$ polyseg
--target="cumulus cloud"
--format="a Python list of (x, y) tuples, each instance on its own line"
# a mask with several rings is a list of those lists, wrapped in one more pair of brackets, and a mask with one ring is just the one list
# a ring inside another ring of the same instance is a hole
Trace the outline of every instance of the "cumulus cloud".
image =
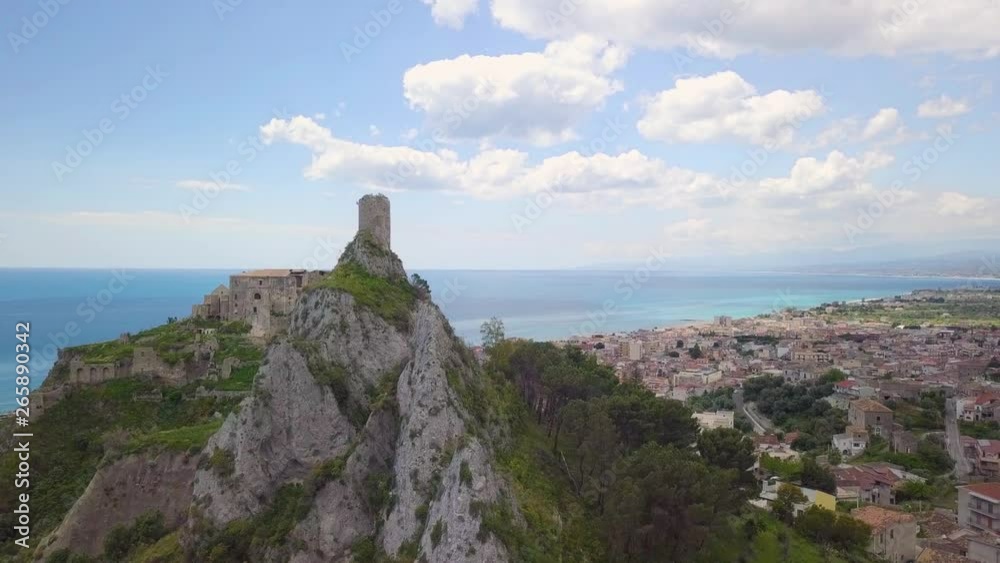
[(967, 113), (971, 109), (965, 100), (955, 100), (945, 94), (939, 98), (931, 99), (926, 101), (919, 105), (918, 110), (918, 116), (925, 118), (942, 118), (953, 117)]
[(1000, 4), (981, 0), (954, 0), (947, 2), (918, 2), (913, 10), (898, 0), (870, 0), (862, 2), (830, 0), (803, 2), (796, 0), (638, 0), (627, 2), (568, 2), (564, 0), (492, 0), (492, 16), (502, 26), (536, 38), (559, 38), (578, 33), (588, 33), (633, 45), (661, 49), (683, 48), (698, 55), (729, 57), (752, 51), (793, 52), (811, 49), (856, 56), (874, 54), (890, 56), (925, 53), (944, 53), (960, 55), (993, 56), (1000, 54), (996, 41), (996, 30), (1000, 25)]
[(430, 151), (404, 146), (381, 146), (340, 139), (308, 117), (300, 116), (289, 119), (273, 119), (260, 128), (264, 143), (284, 142), (306, 146), (313, 155), (304, 173), (307, 178), (375, 190), (427, 190), (485, 200), (518, 199), (529, 201), (545, 193), (561, 206), (604, 213), (613, 208), (642, 207), (673, 210), (689, 216), (665, 227), (662, 236), (673, 241), (701, 242), (704, 251), (758, 252), (799, 248), (841, 248), (865, 239), (845, 236), (845, 226), (857, 224), (859, 211), (890, 202), (871, 226), (865, 225), (864, 236), (874, 240), (918, 240), (931, 236), (977, 236), (994, 231), (1000, 218), (1000, 200), (973, 197), (955, 192), (935, 193), (897, 187), (891, 189), (873, 180), (874, 175), (894, 162), (892, 155), (874, 149), (854, 156), (833, 150), (823, 158), (805, 157), (796, 160), (785, 175), (751, 179), (734, 189), (722, 190), (719, 176), (673, 166), (635, 150), (614, 154), (569, 152), (536, 160), (522, 150), (484, 149), (464, 159), (449, 150)]
[(574, 151), (532, 162), (527, 152), (508, 149), (485, 149), (465, 160), (449, 150), (426, 151), (404, 146), (383, 146), (363, 144), (334, 137), (331, 132), (308, 117), (298, 116), (288, 120), (274, 119), (260, 128), (264, 143), (285, 142), (307, 146), (313, 154), (311, 163), (304, 170), (305, 177), (314, 180), (329, 179), (373, 189), (432, 190), (467, 194), (484, 199), (511, 198), (548, 191), (583, 204), (591, 196), (625, 205), (652, 203), (664, 206), (682, 205), (714, 193), (714, 179), (709, 175), (675, 167), (634, 150), (614, 155), (602, 154), (584, 155)]
[(897, 144), (913, 137), (902, 122), (899, 111), (895, 108), (890, 107), (881, 109), (874, 115), (863, 122), (860, 118), (854, 116), (838, 119), (831, 123), (812, 140), (802, 144), (801, 149), (806, 151), (838, 145), (840, 146), (868, 141), (878, 140), (879, 145)]
[(463, 27), (465, 18), (475, 12), (478, 6), (478, 0), (422, 0), (423, 3), (431, 7), (432, 16), (436, 24), (456, 29), (460, 29)]
[(568, 40), (549, 43), (543, 51), (495, 56), (469, 55), (417, 65), (406, 71), (403, 78), (404, 94), (411, 108), (424, 112), (428, 128), (442, 139), (485, 139), (501, 137), (527, 141), (537, 145), (549, 145), (575, 138), (574, 126), (604, 105), (606, 99), (623, 88), (622, 83), (609, 75), (626, 63), (628, 52), (621, 47), (589, 36), (577, 36)]
[(885, 132), (897, 130), (900, 125), (900, 117), (897, 108), (883, 108), (868, 121), (861, 135), (862, 138), (866, 140), (873, 138)]
[(643, 114), (637, 125), (639, 132), (648, 139), (665, 141), (702, 142), (728, 138), (744, 139), (755, 144), (787, 144), (794, 136), (796, 128), (804, 121), (820, 114), (825, 110), (823, 96), (812, 90), (788, 91), (779, 89), (760, 96), (755, 88), (735, 72), (726, 71), (708, 76), (678, 79), (674, 88), (660, 92), (644, 101)]

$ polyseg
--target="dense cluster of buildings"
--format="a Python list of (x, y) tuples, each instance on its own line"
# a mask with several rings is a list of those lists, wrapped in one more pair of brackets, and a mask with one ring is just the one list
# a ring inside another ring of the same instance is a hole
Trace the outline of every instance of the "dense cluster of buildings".
[[(847, 428), (834, 436), (829, 447), (842, 457), (838, 464), (822, 459), (836, 478), (835, 494), (801, 488), (808, 501), (795, 508), (798, 512), (814, 505), (824, 508), (853, 507), (852, 515), (872, 527), (871, 552), (890, 562), (974, 561), (1000, 563), (1000, 484), (988, 481), (1000, 479), (1000, 441), (958, 437), (958, 419), (971, 422), (1000, 421), (1000, 357), (1000, 330), (994, 327), (899, 326), (886, 322), (847, 321), (822, 310), (790, 311), (748, 319), (717, 318), (711, 323), (576, 338), (571, 342), (614, 368), (619, 378), (641, 382), (659, 396), (683, 401), (724, 388), (740, 389), (749, 378), (771, 375), (795, 383), (816, 379), (836, 368), (846, 376), (825, 400), (847, 413)], [(957, 462), (957, 476), (974, 484), (958, 487), (958, 509), (931, 511), (919, 516), (902, 510), (899, 492), (908, 482), (927, 483), (925, 478), (886, 462), (850, 463), (876, 440), (896, 454), (915, 454), (920, 439), (901, 424), (892, 407), (900, 401), (917, 401), (929, 390), (948, 398), (949, 437), (937, 432)], [(789, 462), (800, 457), (792, 446), (799, 434), (775, 432), (768, 422), (736, 399), (734, 411), (705, 412), (694, 415), (703, 429), (733, 427), (734, 417), (746, 416), (754, 425), (757, 462), (753, 468), (762, 482), (762, 492), (754, 504), (767, 507), (781, 484), (760, 465), (761, 455)], [(938, 292), (929, 297), (917, 293), (884, 306), (905, 308), (913, 300), (941, 298)]]

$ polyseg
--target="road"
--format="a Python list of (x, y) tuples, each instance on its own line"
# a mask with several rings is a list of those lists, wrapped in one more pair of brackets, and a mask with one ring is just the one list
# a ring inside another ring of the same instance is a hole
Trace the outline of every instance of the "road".
[(773, 427), (772, 423), (765, 417), (756, 410), (755, 406), (752, 402), (748, 403), (744, 403), (743, 399), (742, 390), (738, 389), (734, 392), (734, 400), (737, 410), (741, 411), (753, 424), (755, 433), (763, 435), (770, 433)]
[(954, 472), (956, 479), (962, 482), (966, 482), (971, 469), (968, 461), (963, 454), (961, 444), (960, 433), (958, 425), (955, 399), (948, 399), (946, 403), (945, 423), (946, 427), (946, 443), (949, 454), (955, 462)]

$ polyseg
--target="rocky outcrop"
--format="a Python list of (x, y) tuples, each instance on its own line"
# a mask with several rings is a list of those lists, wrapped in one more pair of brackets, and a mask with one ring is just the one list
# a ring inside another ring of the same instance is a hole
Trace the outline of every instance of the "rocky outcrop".
[(356, 432), (342, 413), (332, 391), (318, 383), (311, 373), (302, 354), (286, 341), (269, 348), (252, 396), (243, 402), (238, 412), (230, 415), (221, 428), (209, 441), (205, 449), (206, 455), (231, 456), (233, 463), (223, 471), (211, 464), (198, 471), (194, 489), (196, 499), (206, 515), (219, 524), (254, 514), (270, 501), (275, 491), (284, 483), (303, 480), (313, 467), (345, 452)]
[(400, 260), (394, 253), (378, 244), (368, 233), (359, 232), (352, 242), (348, 244), (337, 265), (352, 263), (360, 266), (366, 271), (375, 276), (387, 279), (406, 279), (406, 272)]
[(318, 290), (305, 293), (298, 302), (293, 313), (289, 333), (292, 339), (306, 342), (316, 347), (320, 358), (327, 363), (344, 368), (351, 375), (346, 379), (352, 395), (364, 402), (367, 388), (378, 385), (381, 379), (396, 370), (394, 377), (410, 355), (410, 347), (405, 336), (385, 320), (357, 304), (353, 296), (340, 291)]
[[(175, 526), (179, 524), (176, 505), (191, 504), (181, 541), (191, 558), (236, 547), (233, 542), (246, 541), (237, 557), (255, 561), (309, 563), (352, 560), (355, 548), (432, 563), (508, 562), (507, 550), (493, 535), (481, 533), (481, 510), (507, 495), (507, 486), (494, 470), (490, 435), (479, 431), (483, 423), (466, 403), (479, 373), (471, 355), (455, 337), (442, 313), (424, 294), (408, 287), (402, 264), (392, 252), (365, 238), (361, 233), (340, 258), (351, 283), (319, 283), (303, 292), (290, 315), (287, 332), (270, 342), (250, 395), (227, 418), (203, 450), (197, 470), (187, 461), (187, 493), (161, 502)], [(390, 310), (372, 299), (372, 289), (389, 286), (401, 296)], [(86, 530), (79, 514), (71, 514), (58, 541)], [(96, 478), (91, 488), (104, 486)]]
[(47, 538), (44, 552), (49, 553), (67, 547), (75, 552), (93, 556), (101, 555), (104, 540), (110, 530), (119, 525), (129, 525), (144, 512), (157, 511), (163, 514), (165, 524), (171, 528), (179, 527), (186, 521), (192, 498), (192, 488), (198, 461), (197, 457), (179, 453), (162, 453), (153, 458), (142, 455), (128, 456), (100, 469), (67, 515), (60, 527)]

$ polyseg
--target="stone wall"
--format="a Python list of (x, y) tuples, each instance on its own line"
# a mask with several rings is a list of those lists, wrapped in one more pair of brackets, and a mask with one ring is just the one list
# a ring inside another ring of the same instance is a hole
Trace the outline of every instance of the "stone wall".
[(269, 276), (265, 277), (235, 276), (231, 277), (231, 302), (229, 320), (247, 321), (251, 326), (251, 336), (264, 337), (276, 333), (275, 318), (289, 315), (293, 309), (304, 282), (303, 276)]
[(122, 365), (115, 363), (86, 363), (78, 359), (70, 360), (69, 382), (77, 385), (96, 384), (118, 378), (129, 377), (129, 370), (127, 366)]
[(359, 210), (359, 218), (358, 231), (367, 233), (381, 246), (387, 250), (391, 248), (390, 204), (388, 198), (382, 194), (374, 195), (370, 194), (362, 197), (358, 202)]
[(188, 371), (184, 363), (180, 362), (172, 366), (162, 360), (153, 348), (137, 346), (134, 351), (131, 369), (132, 374), (139, 376), (154, 376), (172, 383), (185, 383), (188, 379)]

